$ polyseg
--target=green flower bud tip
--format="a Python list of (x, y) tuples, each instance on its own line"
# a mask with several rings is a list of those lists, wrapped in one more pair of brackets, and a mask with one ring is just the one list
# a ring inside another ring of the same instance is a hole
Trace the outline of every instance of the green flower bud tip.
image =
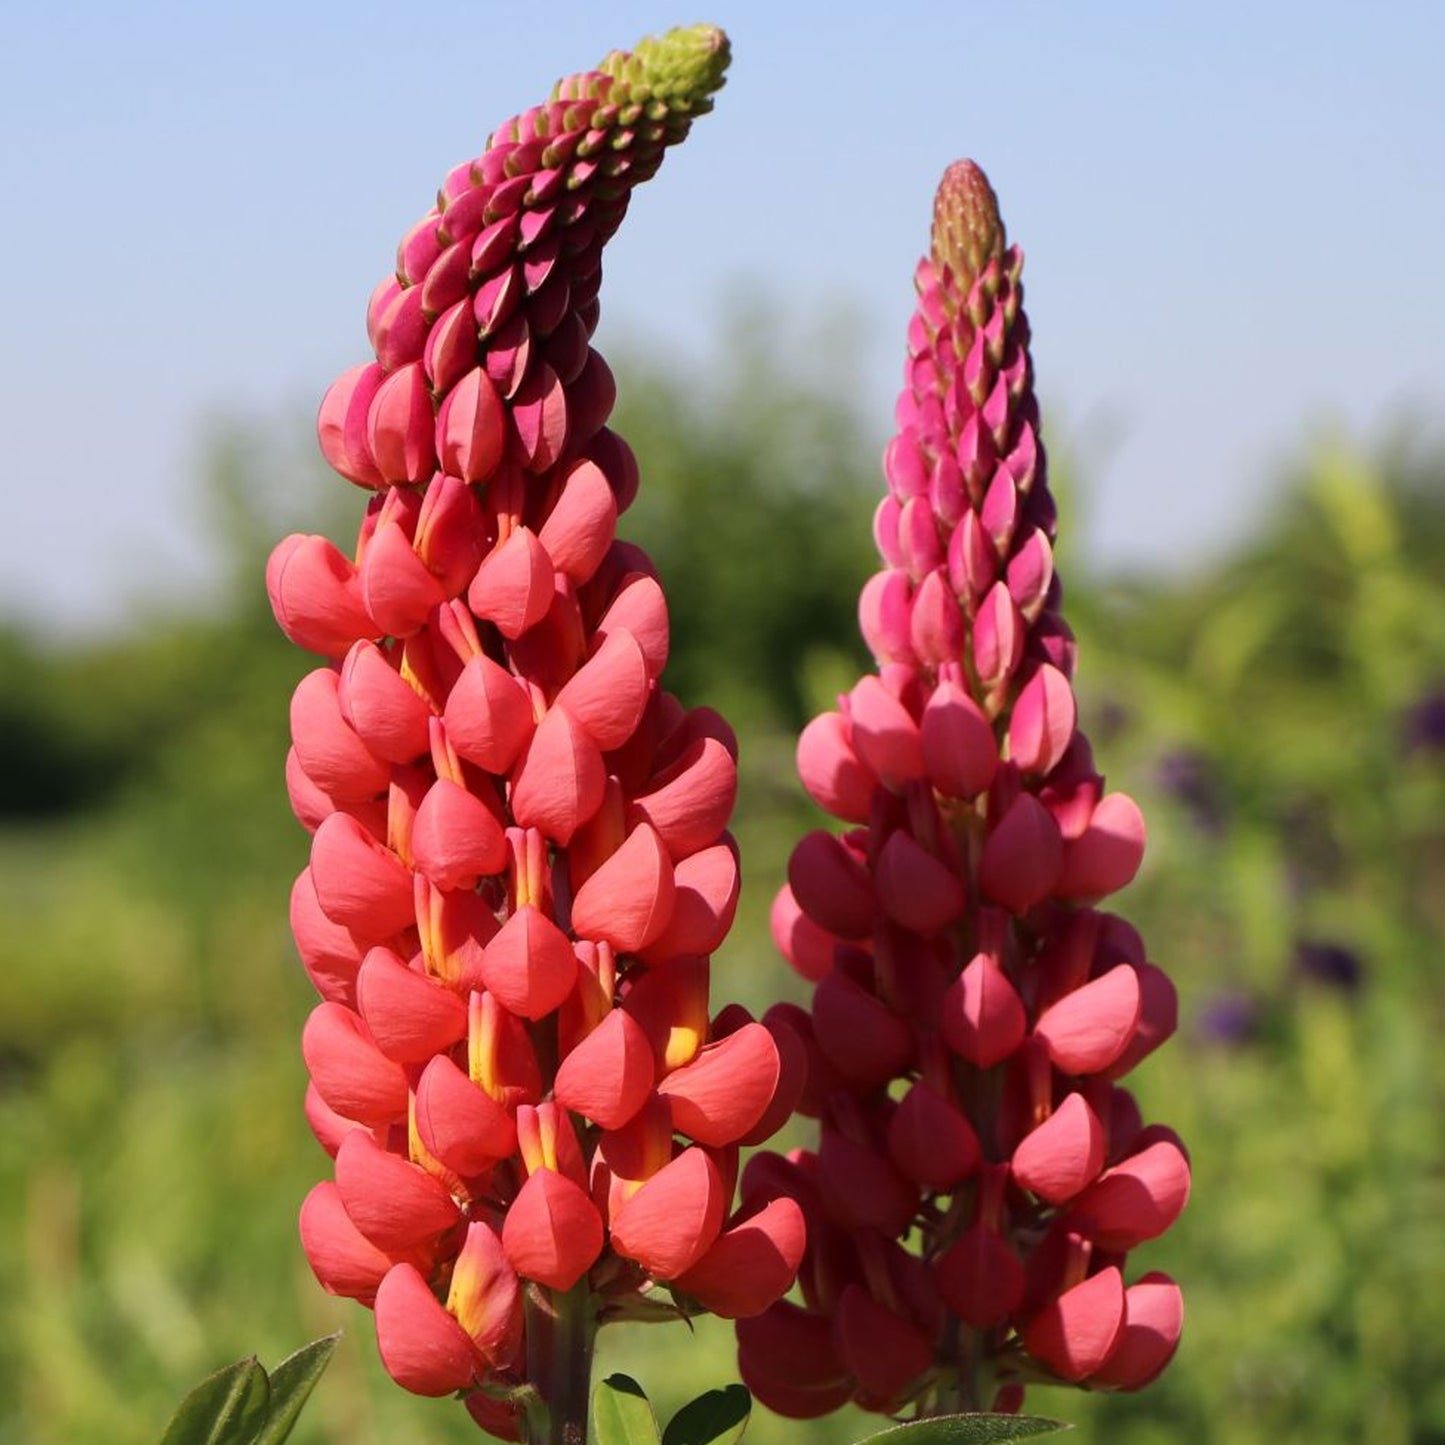
[(936, 192), (932, 237), (932, 257), (935, 265), (949, 270), (960, 293), (965, 294), (990, 261), (1002, 257), (1006, 243), (1004, 226), (999, 213), (997, 198), (984, 172), (972, 160), (960, 160), (948, 166)]
[[(613, 51), (598, 68), (616, 79), (619, 87), (625, 87), (627, 102), (661, 102), (668, 110), (697, 113), (710, 108), (709, 97), (722, 86), (724, 73), (731, 59), (728, 37), (718, 26), (700, 24), (675, 28), (662, 35), (645, 37), (631, 52)], [(616, 89), (610, 99), (623, 100)]]

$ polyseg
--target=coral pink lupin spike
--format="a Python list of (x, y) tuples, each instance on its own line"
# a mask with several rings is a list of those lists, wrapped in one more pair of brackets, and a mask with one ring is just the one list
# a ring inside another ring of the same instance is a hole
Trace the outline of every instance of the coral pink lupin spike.
[(906, 372), (874, 531), (885, 567), (862, 588), (859, 625), (879, 667), (801, 735), (797, 763), (808, 793), (849, 829), (812, 832), (798, 844), (772, 914), (777, 947), (816, 987), (812, 1012), (780, 1007), (772, 1021), (810, 1062), (800, 1108), (820, 1122), (817, 1149), (752, 1159), (742, 1193), (753, 1206), (792, 1197), (808, 1218), (801, 1305), (783, 1301), (738, 1324), (741, 1373), (761, 1400), (790, 1417), (822, 1415), (849, 1398), (868, 1409), (924, 1415), (1019, 1407), (1029, 1381), (1134, 1390), (1160, 1373), (1177, 1347), (1182, 1317), (1179, 1289), (1162, 1273), (1125, 1284), (1125, 1253), (1168, 1229), (1187, 1201), (1190, 1168), (1181, 1142), (1164, 1126), (1145, 1127), (1120, 1078), (1175, 1029), (1175, 992), (1130, 925), (1095, 905), (1133, 878), (1144, 852), (1144, 822), (1128, 796), (1107, 792), (1076, 722), (1073, 637), (1062, 617), (1052, 553), (1056, 519), (1039, 432), (1017, 247), (1007, 246), (995, 196), (980, 168), (965, 160), (948, 169), (936, 196), (931, 255), (918, 266)]
[(373, 1308), (381, 1360), (397, 1382), (420, 1395), (459, 1395), (488, 1432), (533, 1441), (583, 1439), (592, 1336), (599, 1322), (699, 1308), (734, 1317), (761, 1312), (791, 1286), (803, 1248), (802, 1210), (790, 1200), (733, 1208), (738, 1146), (787, 1117), (802, 1081), (796, 1048), (734, 1007), (709, 1022), (707, 957), (729, 930), (737, 900), (738, 868), (727, 826), (736, 788), (735, 746), (713, 712), (687, 712), (659, 683), (668, 652), (667, 604), (646, 554), (615, 535), (638, 481), (629, 447), (605, 426), (615, 393), (608, 367), (592, 348), (602, 248), (622, 220), (631, 193), (710, 106), (729, 57), (723, 33), (702, 25), (649, 40), (557, 85), (548, 101), (500, 126), (480, 156), (453, 169), (372, 296), (367, 322), (376, 357), (339, 377), (320, 406), (319, 444), (333, 468), (372, 495), (351, 557), (320, 537), (287, 537), (267, 565), (269, 599), (287, 637), (326, 660), (296, 688), (287, 787), (313, 848), (292, 895), (292, 924), (303, 963), (322, 998), (304, 1029), (309, 1121), (336, 1166), (301, 1207), (301, 1241), (322, 1286)]

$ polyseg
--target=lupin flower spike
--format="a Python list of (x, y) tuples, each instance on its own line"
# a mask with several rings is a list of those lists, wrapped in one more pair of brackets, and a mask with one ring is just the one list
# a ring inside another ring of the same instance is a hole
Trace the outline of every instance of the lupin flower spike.
[(602, 247), (621, 221), (631, 192), (710, 105), (729, 57), (722, 32), (705, 26), (671, 32), (557, 84), (550, 99), (500, 127), (480, 157), (454, 168), (371, 299), (367, 323), (377, 359), (346, 372), (327, 393), (318, 419), (321, 450), (340, 475), (373, 493), (352, 557), (320, 537), (287, 537), (268, 564), (268, 595), (285, 634), (327, 660), (295, 689), (287, 783), (297, 817), (315, 836), (290, 909), (299, 954), (322, 999), (304, 1028), (308, 1119), (336, 1166), (301, 1207), (302, 1244), (323, 1286), (373, 1307), (382, 1363), (401, 1385), (423, 1395), (458, 1394), (488, 1432), (535, 1442), (583, 1437), (592, 1335), (599, 1321), (708, 1309), (733, 1318), (760, 1312), (791, 1286), (804, 1246), (801, 1209), (790, 1200), (733, 1210), (738, 1145), (763, 1139), (792, 1110), (803, 1075), (794, 1035), (764, 1027), (734, 1005), (709, 1018), (709, 958), (734, 918), (739, 868), (727, 826), (736, 790), (735, 737), (715, 712), (684, 709), (658, 682), (668, 655), (668, 609), (649, 558), (614, 532), (638, 485), (632, 453), (606, 425), (615, 390), (607, 366), (592, 348)]
[(1180, 1290), (1162, 1273), (1125, 1285), (1126, 1252), (1166, 1231), (1187, 1201), (1190, 1168), (1180, 1140), (1164, 1126), (1144, 1126), (1132, 1096), (1116, 1082), (1175, 1029), (1175, 991), (1127, 922), (1094, 906), (1132, 879), (1143, 857), (1144, 823), (1128, 796), (1107, 792), (1075, 718), (1073, 637), (1063, 620), (1051, 553), (1056, 521), (1039, 434), (1017, 248), (1007, 245), (993, 190), (979, 168), (966, 160), (948, 168), (937, 194), (931, 255), (918, 266), (906, 372), (874, 533), (885, 566), (861, 591), (860, 625), (879, 667), (802, 733), (797, 760), (806, 790), (849, 831), (814, 831), (798, 843), (772, 914), (775, 940), (794, 968), (817, 983), (811, 1011), (782, 1007), (772, 1019), (810, 1059), (801, 1109), (820, 1121), (817, 1149), (752, 1159), (742, 1190), (751, 1205), (793, 1197), (809, 1220), (800, 1305), (783, 1301), (738, 1325), (742, 1376), (763, 1401), (786, 1416), (822, 1415), (847, 1399), (885, 1413), (1017, 1410), (1030, 1380), (1133, 1390), (1159, 1374), (1175, 1350), (1182, 1320)]

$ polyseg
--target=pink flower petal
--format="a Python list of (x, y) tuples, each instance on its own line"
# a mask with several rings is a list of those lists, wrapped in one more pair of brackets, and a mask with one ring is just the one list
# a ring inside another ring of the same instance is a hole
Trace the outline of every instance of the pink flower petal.
[(374, 1299), (378, 1286), (395, 1261), (360, 1234), (347, 1215), (334, 1182), (327, 1180), (316, 1185), (305, 1198), (300, 1209), (299, 1228), (303, 1249), (318, 1281), (327, 1292), (370, 1304)]
[(294, 691), (290, 706), (291, 729), (298, 765), (309, 780), (336, 804), (365, 801), (385, 790), (390, 779), (390, 768), (373, 754), (343, 716), (338, 699), (338, 676), (329, 668), (320, 668), (304, 676)]
[[(416, 811), (411, 832), (411, 849), (415, 868), (443, 890), (471, 889), (480, 877), (498, 874), (507, 866), (507, 847), (502, 825), (495, 810), (481, 798), (450, 778), (438, 778), (429, 788)], [(484, 780), (481, 785), (490, 790), (492, 785)]]
[(1070, 1213), (1072, 1225), (1090, 1238), (1102, 1249), (1121, 1254), (1165, 1232), (1184, 1209), (1190, 1193), (1190, 1168), (1182, 1151), (1170, 1140), (1154, 1142), (1107, 1171), (1077, 1201)]
[(967, 906), (967, 894), (962, 880), (943, 862), (925, 850), (902, 828), (890, 835), (879, 856), (874, 876), (879, 902), (887, 915), (902, 926), (925, 937), (938, 934), (962, 916)]
[(946, 992), (940, 1024), (942, 1036), (955, 1053), (981, 1068), (989, 1068), (1010, 1056), (1022, 1042), (1026, 1029), (1026, 1017), (1021, 1000), (996, 959), (991, 954), (977, 953)]
[(1141, 996), (1138, 972), (1129, 964), (1118, 964), (1105, 974), (1064, 996), (1044, 1011), (1035, 1024), (1034, 1034), (1047, 1045), (1052, 1062), (1064, 1073), (1079, 1075), (1097, 1073), (1107, 1068), (1120, 1057), (1133, 1035), (1140, 1016)]
[(480, 968), (488, 990), (511, 1013), (530, 1020), (540, 1019), (558, 1008), (576, 985), (577, 961), (570, 941), (551, 919), (530, 904), (517, 908), (485, 948)]
[(390, 373), (379, 386), (368, 409), (367, 438), (376, 467), (387, 482), (418, 484), (429, 480), (437, 468), (435, 441), (435, 417), (429, 384), (420, 360), (415, 360)]
[(1125, 1292), (1118, 1268), (1108, 1267), (1068, 1290), (1044, 1308), (1022, 1331), (1023, 1341), (1029, 1352), (1068, 1382), (1077, 1383), (1093, 1375), (1119, 1346), (1125, 1330)]
[(510, 798), (512, 813), (521, 827), (535, 827), (550, 840), (565, 847), (577, 830), (596, 813), (603, 801), (606, 774), (601, 754), (591, 736), (573, 719), (567, 709), (554, 705), (545, 715), (527, 745), (514, 774)]
[(443, 715), (448, 741), (460, 756), (497, 775), (508, 772), (531, 736), (536, 725), (530, 700), (516, 678), (485, 654), (478, 654), (468, 661), (449, 693)]
[(520, 525), (483, 560), (468, 591), (469, 606), (476, 617), (494, 622), (506, 638), (514, 640), (543, 619), (552, 604), (554, 591), (552, 562), (541, 542), (529, 528)]
[(360, 584), (367, 611), (380, 631), (393, 637), (408, 638), (424, 626), (432, 611), (447, 598), (440, 584), (417, 555), (400, 522), (388, 520), (379, 525), (367, 544), (360, 569)]
[(675, 895), (674, 867), (656, 831), (644, 821), (634, 827), (620, 847), (583, 883), (572, 904), (572, 927), (580, 937), (610, 944), (618, 953), (632, 953), (659, 938), (671, 918)]
[(813, 1031), (819, 1047), (845, 1077), (865, 1086), (879, 1086), (910, 1068), (914, 1055), (914, 1035), (909, 1025), (876, 996), (836, 969), (822, 978), (814, 994), (812, 1014)]
[(357, 820), (344, 813), (333, 813), (322, 821), (311, 843), (311, 873), (318, 901), (326, 916), (367, 944), (384, 941), (408, 926), (414, 921), (412, 874), (394, 853), (376, 841)]
[(966, 1115), (922, 1080), (916, 1081), (894, 1111), (888, 1125), (888, 1146), (891, 1157), (906, 1177), (931, 1190), (947, 1193), (977, 1168), (981, 1156), (978, 1140)]
[[(495, 386), (482, 367), (473, 366), (448, 392), (435, 420), (435, 444), (443, 471), (468, 483), (481, 483), (490, 480), (502, 459), (506, 437), (506, 413)], [(476, 331), (471, 327), (472, 355), (475, 359)]]
[(1073, 1091), (1049, 1117), (1025, 1137), (1014, 1152), (1011, 1165), (1014, 1180), (1049, 1204), (1059, 1205), (1081, 1192), (1098, 1174), (1104, 1164), (1105, 1137), (1102, 1125), (1081, 1094)]
[(415, 1109), (418, 1134), (427, 1150), (444, 1166), (464, 1178), (481, 1174), (497, 1161), (513, 1153), (517, 1145), (516, 1126), (510, 1113), (496, 1102), (445, 1054), (440, 1054), (427, 1065), (416, 1086)]
[(602, 1220), (588, 1194), (571, 1180), (550, 1169), (540, 1169), (529, 1177), (509, 1208), (503, 1227), (502, 1241), (509, 1260), (519, 1275), (563, 1292), (576, 1284), (601, 1254), (604, 1236)]
[(367, 953), (358, 975), (357, 990), (361, 1015), (380, 1052), (399, 1063), (420, 1062), (447, 1049), (467, 1035), (467, 1006), (457, 994), (422, 973), (409, 968), (392, 950), (378, 946)]
[(604, 753), (621, 747), (638, 727), (650, 693), (646, 659), (633, 634), (620, 627), (611, 632), (596, 651), (557, 694), (556, 704), (562, 706), (591, 736)]
[(1089, 1380), (1092, 1385), (1125, 1390), (1139, 1389), (1156, 1378), (1173, 1357), (1182, 1332), (1183, 1316), (1182, 1294), (1178, 1287), (1167, 1275), (1151, 1271), (1125, 1290), (1125, 1327), (1122, 1339), (1114, 1351)]
[(357, 639), (377, 636), (377, 629), (364, 606), (356, 567), (325, 537), (292, 535), (280, 542), (269, 557), (266, 572), (267, 593), (278, 625), (289, 640), (302, 649), (339, 660)]
[(635, 799), (629, 810), (629, 824), (650, 823), (674, 861), (715, 843), (726, 826), (737, 795), (737, 766), (725, 747), (714, 738), (704, 737), (695, 742), (679, 759), (653, 781), (649, 790)]
[(553, 1091), (557, 1103), (607, 1129), (618, 1129), (636, 1114), (651, 1093), (654, 1076), (654, 1055), (646, 1030), (628, 1012), (614, 1008), (560, 1063)]
[(863, 677), (849, 695), (849, 713), (852, 745), (857, 754), (888, 787), (897, 789), (910, 780), (924, 776), (925, 768), (918, 726), (904, 706), (888, 690), (878, 676)]
[(555, 567), (579, 586), (588, 581), (598, 569), (615, 535), (617, 511), (616, 499), (604, 473), (595, 462), (584, 459), (573, 464), (567, 474), (557, 501), (542, 527), (540, 539)]
[(788, 864), (788, 883), (800, 908), (819, 927), (846, 939), (864, 938), (872, 932), (876, 909), (873, 884), (863, 863), (837, 838), (823, 830), (814, 830), (803, 837), (794, 848)]
[(998, 764), (997, 745), (992, 728), (978, 706), (960, 686), (950, 681), (941, 681), (924, 707), (920, 727), (920, 737), (925, 767), (930, 780), (939, 792), (954, 798), (973, 798), (986, 789), (992, 780)]
[(413, 1393), (434, 1397), (444, 1396), (469, 1386), (482, 1364), (468, 1336), (452, 1315), (445, 1310), (413, 1265), (404, 1262), (393, 1267), (379, 1285), (375, 1303), (377, 1343), (383, 1366), (396, 1382)]
[(849, 723), (839, 712), (833, 711), (814, 718), (803, 730), (797, 745), (797, 767), (804, 786), (819, 806), (844, 821), (866, 823), (870, 817), (872, 794), (879, 781), (872, 769), (859, 758), (853, 748)]
[(1021, 915), (1049, 896), (1057, 881), (1064, 851), (1058, 828), (1049, 812), (1032, 793), (1021, 792), (986, 837), (978, 872), (980, 888), (986, 897)]
[(1138, 807), (1127, 794), (1113, 793), (1107, 795), (1098, 803), (1083, 834), (1066, 844), (1056, 891), (1061, 898), (1093, 900), (1101, 898), (1126, 886), (1136, 876), (1145, 848), (1145, 825)]
[(315, 1088), (330, 1108), (343, 1117), (370, 1124), (386, 1124), (405, 1117), (407, 1106), (407, 1078), (398, 1064), (382, 1055), (359, 1016), (341, 1004), (323, 1002), (312, 1011), (302, 1032), (302, 1051)]
[(320, 448), (327, 463), (345, 478), (364, 488), (379, 488), (385, 485), (385, 479), (373, 456), (368, 436), (367, 421), (371, 404), (384, 378), (383, 368), (376, 362), (353, 367), (336, 380), (327, 391), (321, 404), (317, 425)]
[(429, 1173), (402, 1156), (381, 1148), (367, 1131), (356, 1130), (344, 1137), (335, 1161), (336, 1185), (346, 1212), (361, 1233), (387, 1254), (402, 1255), (431, 1247), (460, 1221), (460, 1213), (445, 1187)]

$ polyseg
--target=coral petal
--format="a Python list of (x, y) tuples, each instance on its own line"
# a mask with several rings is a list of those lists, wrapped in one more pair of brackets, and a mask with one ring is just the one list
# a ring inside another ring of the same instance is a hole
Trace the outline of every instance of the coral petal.
[(377, 1290), (375, 1304), (377, 1343), (383, 1366), (397, 1383), (415, 1394), (439, 1398), (469, 1386), (481, 1363), (466, 1332), (435, 1297), (424, 1279), (413, 1265), (404, 1262), (391, 1268)]
[(317, 1279), (329, 1293), (370, 1303), (374, 1299), (378, 1286), (394, 1262), (360, 1233), (347, 1215), (334, 1182), (327, 1180), (316, 1185), (301, 1203), (299, 1229), (304, 1251)]
[(560, 706), (551, 707), (531, 738), (514, 774), (510, 798), (513, 815), (522, 827), (535, 827), (553, 842), (565, 847), (578, 829), (596, 813), (603, 800), (606, 775), (600, 751), (590, 735)]
[(637, 1261), (657, 1279), (674, 1280), (698, 1262), (715, 1241), (721, 1229), (727, 1203), (721, 1177), (714, 1162), (700, 1147), (689, 1147), (658, 1172), (622, 1205), (612, 1222), (611, 1244), (618, 1255)]
[(440, 1054), (429, 1062), (416, 1086), (416, 1117), (418, 1134), (427, 1150), (444, 1166), (463, 1177), (479, 1175), (494, 1162), (511, 1154), (518, 1144), (513, 1116), (479, 1087), (446, 1054)]
[(570, 941), (554, 922), (532, 905), (519, 906), (485, 948), (481, 968), (486, 987), (509, 1012), (527, 1019), (538, 1020), (558, 1008), (576, 986), (577, 960)]
[(658, 1094), (669, 1102), (674, 1129), (704, 1145), (720, 1147), (737, 1141), (758, 1123), (773, 1097), (779, 1081), (781, 1066), (777, 1047), (770, 1032), (761, 1024), (751, 1023), (702, 1049), (691, 1062), (667, 1074), (658, 1085)]
[(412, 969), (387, 947), (375, 947), (368, 952), (359, 972), (357, 987), (361, 1015), (378, 1048), (388, 1057), (400, 1063), (420, 1062), (449, 1048), (467, 1035), (467, 1008), (460, 996), (423, 974)]
[(557, 1073), (553, 1094), (559, 1104), (609, 1130), (620, 1128), (637, 1113), (651, 1092), (654, 1076), (654, 1055), (646, 1030), (627, 1011), (615, 1009), (563, 1059)]
[(573, 901), (572, 926), (580, 937), (610, 944), (618, 953), (632, 953), (657, 939), (670, 922), (675, 896), (674, 868), (657, 833), (646, 821), (636, 825), (619, 848), (584, 882)]
[(675, 1281), (677, 1288), (699, 1300), (712, 1313), (728, 1320), (758, 1315), (786, 1293), (794, 1282), (807, 1240), (802, 1212), (793, 1199), (780, 1198), (771, 1201), (755, 1214), (725, 1230), (699, 1262)]
[(386, 1124), (405, 1117), (407, 1106), (407, 1079), (401, 1068), (379, 1051), (359, 1015), (338, 1003), (322, 1002), (311, 1012), (302, 1033), (302, 1052), (315, 1087), (328, 1106), (343, 1117), (370, 1124)]
[(573, 1287), (601, 1254), (604, 1236), (602, 1219), (586, 1193), (571, 1180), (551, 1169), (541, 1169), (529, 1177), (508, 1210), (501, 1237), (509, 1260), (518, 1274), (562, 1292)]
[(1051, 1116), (1027, 1135), (1014, 1152), (1011, 1167), (1014, 1180), (1048, 1203), (1058, 1205), (1080, 1193), (1098, 1174), (1104, 1163), (1105, 1141), (1103, 1125), (1080, 1093), (1069, 1094)]

